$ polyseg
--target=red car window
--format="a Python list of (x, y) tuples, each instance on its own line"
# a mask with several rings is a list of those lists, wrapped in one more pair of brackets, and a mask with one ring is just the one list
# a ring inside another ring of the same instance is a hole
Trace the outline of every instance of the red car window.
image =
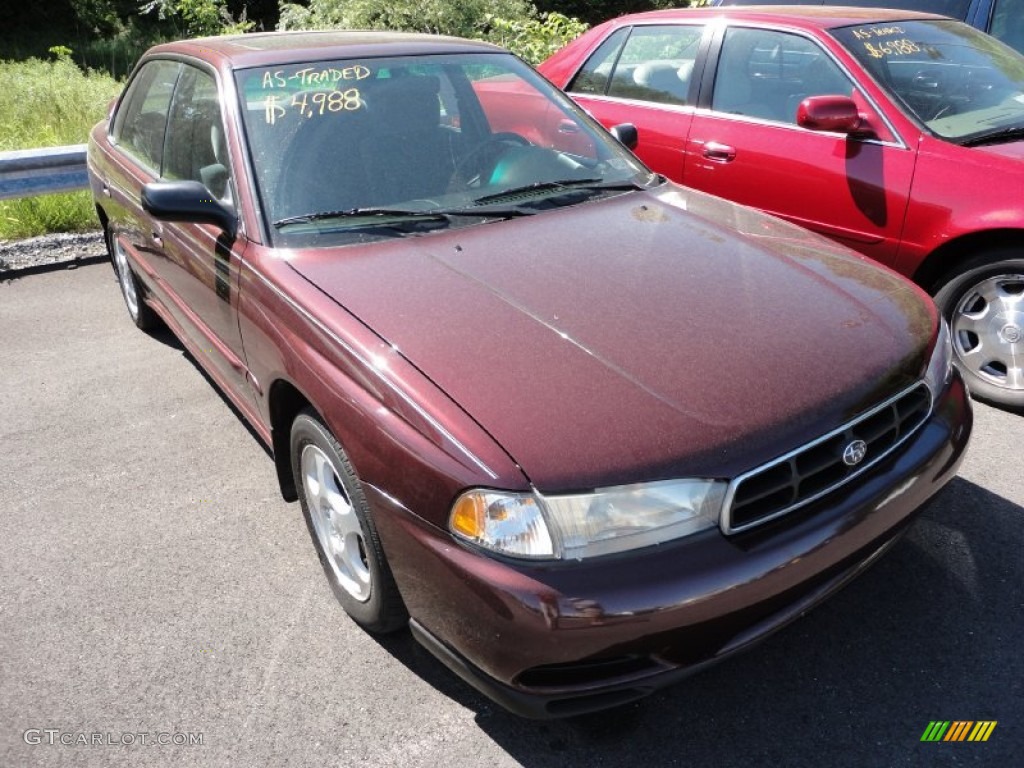
[(904, 20), (897, 25), (886, 23), (869, 23), (836, 29), (831, 32), (878, 82), (906, 107), (907, 111), (935, 135), (954, 141), (971, 143), (1005, 135), (1006, 130), (1019, 132), (1024, 124), (1024, 73), (1020, 55), (999, 44), (986, 34), (951, 21)]
[(621, 51), (622, 46), (629, 34), (629, 28), (621, 28), (607, 38), (590, 57), (584, 66), (568, 86), (567, 91), (576, 93), (603, 95), (607, 93), (612, 71)]
[(608, 38), (597, 50), (574, 80), (569, 90), (581, 93), (602, 93), (610, 96), (664, 104), (683, 105), (690, 103), (690, 88), (694, 62), (704, 30), (703, 25), (673, 25), (669, 26), (643, 26), (633, 27), (624, 43), (625, 30), (621, 30)]
[(854, 86), (835, 62), (815, 43), (802, 36), (762, 29), (730, 28), (726, 34), (719, 62), (712, 98), (712, 110), (795, 124), (797, 108), (802, 100), (810, 96), (825, 95), (851, 95)]

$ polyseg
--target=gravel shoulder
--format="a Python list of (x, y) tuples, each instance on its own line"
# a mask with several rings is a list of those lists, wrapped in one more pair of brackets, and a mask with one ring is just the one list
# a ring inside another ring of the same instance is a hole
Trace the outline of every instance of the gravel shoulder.
[(0, 276), (9, 277), (27, 270), (36, 271), (52, 267), (69, 266), (92, 262), (107, 257), (101, 230), (87, 232), (50, 234), (23, 240), (0, 241)]

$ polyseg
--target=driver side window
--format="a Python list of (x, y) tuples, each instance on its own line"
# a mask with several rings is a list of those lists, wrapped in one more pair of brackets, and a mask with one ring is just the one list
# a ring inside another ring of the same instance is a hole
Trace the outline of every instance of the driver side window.
[(186, 65), (181, 76), (170, 111), (164, 147), (162, 177), (172, 180), (189, 180), (202, 182), (218, 199), (231, 202), (230, 165), (216, 82), (210, 74)]
[(719, 59), (712, 98), (712, 110), (795, 125), (797, 108), (802, 100), (810, 96), (829, 95), (852, 95), (854, 85), (833, 60), (814, 42), (798, 35), (758, 29), (732, 28), (727, 31)]

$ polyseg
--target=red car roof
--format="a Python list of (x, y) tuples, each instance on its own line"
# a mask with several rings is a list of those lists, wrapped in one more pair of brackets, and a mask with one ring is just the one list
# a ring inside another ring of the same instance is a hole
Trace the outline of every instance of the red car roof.
[(931, 19), (946, 18), (935, 14), (901, 10), (827, 6), (739, 6), (674, 9), (633, 14), (615, 19), (616, 23), (630, 24), (640, 22), (672, 22), (693, 20), (699, 18), (724, 18), (759, 22), (767, 24), (782, 24), (792, 27), (808, 29), (827, 29), (857, 24), (917, 19)]

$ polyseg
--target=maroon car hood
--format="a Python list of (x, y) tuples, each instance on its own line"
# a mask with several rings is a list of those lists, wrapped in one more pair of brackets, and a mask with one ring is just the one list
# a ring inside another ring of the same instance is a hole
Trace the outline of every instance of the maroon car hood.
[(907, 281), (789, 225), (723, 201), (669, 185), (654, 193), (634, 193), (523, 218), (372, 245), (296, 252), (292, 266), (381, 335), (475, 418), (503, 447), (541, 491), (568, 490), (682, 476), (729, 476), (811, 439), (918, 377), (936, 318), (929, 300)]

